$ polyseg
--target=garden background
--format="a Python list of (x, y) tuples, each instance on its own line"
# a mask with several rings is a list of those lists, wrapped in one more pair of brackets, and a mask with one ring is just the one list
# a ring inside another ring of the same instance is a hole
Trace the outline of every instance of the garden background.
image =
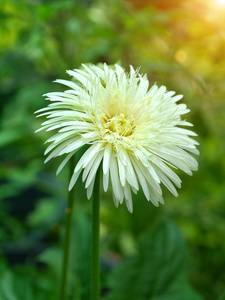
[[(128, 70), (130, 64), (147, 74), (151, 84), (166, 85), (168, 89), (184, 95), (183, 100), (192, 111), (185, 117), (193, 124), (200, 145), (199, 170), (191, 177), (180, 172), (182, 187), (177, 198), (164, 189), (165, 205), (158, 208), (147, 202), (141, 191), (134, 199), (134, 213), (130, 214), (124, 205), (115, 209), (110, 192), (101, 194), (101, 239), (102, 299), (113, 300), (149, 300), (222, 299), (225, 287), (225, 99), (225, 0), (167, 0), (163, 1), (149, 0), (105, 1), (85, 0), (47, 1), (27, 0), (0, 0), (0, 122), (1, 126), (0, 141), (0, 300), (56, 300), (61, 260), (61, 251), (68, 182), (68, 169), (57, 177), (55, 173), (60, 160), (55, 159), (44, 165), (44, 142), (49, 136), (48, 132), (34, 133), (40, 126), (41, 120), (35, 118), (34, 111), (48, 105), (42, 96), (46, 92), (63, 90), (60, 85), (52, 82), (57, 78), (68, 79), (66, 70), (80, 67), (81, 63), (118, 63)], [(68, 296), (72, 300), (87, 300), (89, 292), (90, 236), (90, 203), (87, 199), (80, 179), (77, 185)]]

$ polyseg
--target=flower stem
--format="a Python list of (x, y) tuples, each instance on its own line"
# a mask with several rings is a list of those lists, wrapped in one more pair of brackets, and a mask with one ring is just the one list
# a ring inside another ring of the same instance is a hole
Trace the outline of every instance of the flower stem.
[[(65, 300), (66, 298), (67, 279), (68, 275), (69, 256), (70, 252), (70, 242), (72, 223), (72, 216), (73, 208), (75, 193), (75, 189), (73, 186), (73, 189), (68, 193), (68, 197), (67, 206), (65, 212), (66, 212), (65, 231), (64, 242), (63, 257), (62, 264), (61, 283), (59, 297), (60, 300)], [(75, 161), (75, 157), (73, 156), (70, 160), (70, 171), (69, 177), (70, 179), (74, 171)]]
[(96, 176), (95, 183), (93, 191), (92, 208), (92, 251), (91, 272), (91, 300), (99, 300), (100, 278), (100, 271), (99, 250), (99, 217), (100, 199), (99, 195), (100, 185), (100, 168), (99, 168)]

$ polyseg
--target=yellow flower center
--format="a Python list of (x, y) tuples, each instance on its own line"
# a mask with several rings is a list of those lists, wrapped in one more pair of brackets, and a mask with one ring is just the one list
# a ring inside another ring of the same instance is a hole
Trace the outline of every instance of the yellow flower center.
[(115, 133), (119, 136), (123, 136), (126, 137), (132, 134), (133, 130), (134, 130), (135, 126), (133, 125), (134, 121), (133, 117), (125, 117), (124, 114), (121, 113), (111, 118), (106, 117), (106, 115), (105, 115), (102, 117), (103, 125), (107, 133)]

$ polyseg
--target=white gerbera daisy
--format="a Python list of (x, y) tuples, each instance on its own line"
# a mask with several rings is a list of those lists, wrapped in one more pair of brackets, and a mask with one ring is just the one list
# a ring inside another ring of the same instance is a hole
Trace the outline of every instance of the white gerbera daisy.
[(146, 75), (141, 75), (131, 67), (128, 75), (119, 65), (115, 65), (115, 70), (111, 69), (105, 63), (103, 68), (83, 65), (84, 70), (74, 69), (66, 72), (73, 77), (73, 81), (61, 80), (55, 81), (71, 88), (63, 92), (52, 92), (45, 95), (52, 103), (45, 108), (38, 110), (39, 116), (46, 115), (48, 120), (44, 122), (39, 130), (51, 131), (57, 129), (58, 133), (49, 138), (46, 142), (51, 142), (50, 146), (46, 149), (45, 154), (50, 153), (45, 162), (54, 157), (66, 154), (65, 158), (60, 165), (57, 171), (57, 175), (73, 155), (84, 145), (90, 145), (75, 167), (69, 186), (70, 191), (83, 170), (82, 178), (87, 189), (87, 198), (91, 197), (95, 180), (96, 173), (102, 161), (103, 187), (106, 192), (111, 178), (113, 198), (116, 206), (125, 199), (128, 210), (132, 212), (133, 208), (131, 190), (135, 193), (142, 187), (145, 197), (157, 206), (164, 201), (162, 196), (161, 183), (165, 185), (173, 195), (178, 196), (175, 186), (181, 187), (181, 180), (173, 170), (178, 168), (192, 176), (192, 170), (197, 170), (197, 162), (189, 153), (199, 154), (196, 147), (198, 143), (189, 136), (196, 136), (195, 132), (179, 127), (183, 126), (193, 126), (188, 122), (181, 120), (181, 116), (189, 112), (185, 104), (177, 104), (183, 95), (174, 96), (174, 91), (167, 92), (166, 87), (154, 85), (148, 90), (149, 82)]

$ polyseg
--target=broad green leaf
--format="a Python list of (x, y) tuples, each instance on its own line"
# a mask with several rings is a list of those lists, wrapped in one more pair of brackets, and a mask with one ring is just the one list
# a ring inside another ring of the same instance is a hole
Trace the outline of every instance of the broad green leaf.
[(225, 300), (225, 292), (224, 292), (220, 300)]
[(153, 231), (149, 231), (142, 235), (139, 242), (139, 255), (133, 257), (125, 260), (116, 268), (111, 277), (109, 287), (111, 291), (105, 300), (127, 300), (131, 299), (140, 300), (191, 300), (198, 300), (202, 298), (191, 288), (187, 281), (186, 266), (185, 243), (179, 231), (173, 223), (168, 221), (158, 224), (157, 226)]

